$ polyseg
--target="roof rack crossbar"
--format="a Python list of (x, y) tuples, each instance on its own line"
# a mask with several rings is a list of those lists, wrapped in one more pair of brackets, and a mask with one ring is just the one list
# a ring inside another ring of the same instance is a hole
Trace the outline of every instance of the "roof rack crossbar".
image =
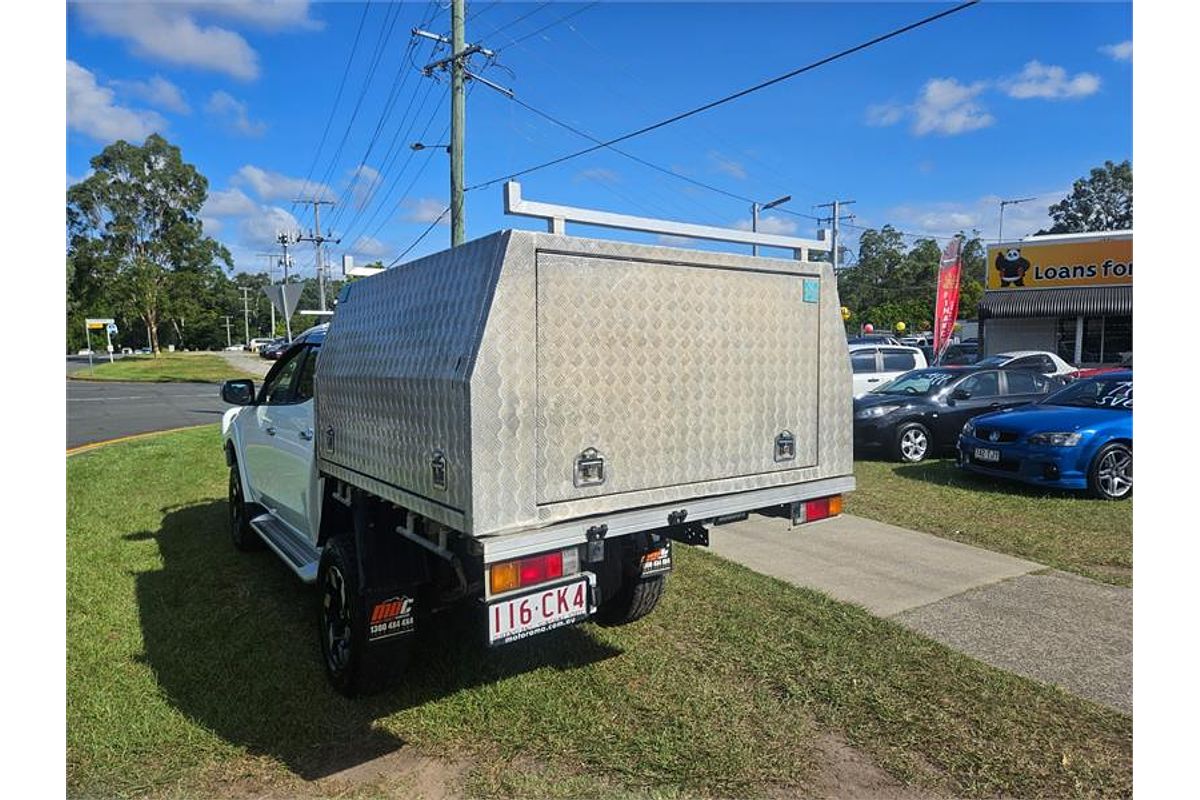
[(620, 214), (598, 210), (532, 201), (522, 198), (520, 183), (508, 180), (505, 184), (505, 214), (543, 219), (547, 221), (549, 233), (565, 234), (567, 222), (680, 237), (782, 248), (792, 251), (795, 259), (808, 262), (810, 250), (825, 252), (830, 250), (828, 231), (822, 230), (818, 239), (809, 239), (766, 233)]

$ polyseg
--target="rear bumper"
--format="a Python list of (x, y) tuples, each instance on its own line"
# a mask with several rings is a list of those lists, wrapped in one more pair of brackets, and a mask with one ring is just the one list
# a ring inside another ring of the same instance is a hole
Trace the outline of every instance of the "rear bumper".
[(589, 542), (589, 530), (605, 526), (605, 539), (661, 528), (674, 524), (681, 511), (686, 522), (700, 522), (724, 516), (849, 492), (856, 488), (853, 474), (776, 487), (684, 501), (609, 514), (597, 515), (541, 528), (479, 537), (485, 565), (554, 549)]
[[(1083, 456), (1086, 450), (1084, 446), (1064, 447), (1032, 446), (1024, 442), (1006, 443), (993, 443), (970, 436), (960, 435), (957, 448), (957, 463), (961, 468), (974, 473), (1019, 481), (1032, 485), (1064, 489), (1087, 489), (1087, 460)], [(1001, 459), (999, 463), (975, 461), (974, 454), (976, 447), (1001, 451)]]

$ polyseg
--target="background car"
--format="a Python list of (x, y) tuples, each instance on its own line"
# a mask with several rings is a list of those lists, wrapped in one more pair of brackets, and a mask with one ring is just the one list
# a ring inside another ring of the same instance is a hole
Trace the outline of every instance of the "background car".
[(247, 344), (245, 349), (251, 352), (258, 352), (261, 348), (261, 347), (276, 340), (269, 337), (257, 337), (255, 338), (251, 338)]
[(1065, 379), (1077, 370), (1056, 354), (1046, 351), (1009, 351), (985, 357), (975, 362), (977, 366), (981, 366), (1011, 369), (1025, 369), (1034, 371), (1044, 375), (1057, 376)]
[(1116, 500), (1132, 496), (1132, 428), (1133, 382), (1131, 370), (1076, 381), (1029, 407), (982, 415), (966, 424), (959, 439), (958, 460), (960, 467), (972, 472), (1021, 481), (1039, 486), (1088, 491), (1096, 498)]
[(917, 348), (911, 347), (870, 344), (854, 344), (849, 347), (853, 377), (853, 395), (857, 398), (910, 370), (928, 367), (924, 354)]
[(260, 357), (270, 360), (278, 360), (290, 344), (286, 337), (280, 337), (260, 347), (259, 352)]
[(897, 338), (889, 334), (865, 334), (847, 338), (847, 345), (878, 344), (899, 345), (900, 343)]
[(938, 451), (952, 451), (965, 422), (977, 415), (1041, 400), (1061, 385), (1053, 379), (1025, 370), (990, 370), (966, 366), (919, 369), (903, 374), (884, 386), (854, 400), (854, 443), (856, 451), (867, 452), (874, 450), (899, 461), (918, 462)]
[(979, 350), (977, 342), (963, 342), (949, 344), (937, 364), (944, 366), (958, 366), (972, 364), (979, 360)]

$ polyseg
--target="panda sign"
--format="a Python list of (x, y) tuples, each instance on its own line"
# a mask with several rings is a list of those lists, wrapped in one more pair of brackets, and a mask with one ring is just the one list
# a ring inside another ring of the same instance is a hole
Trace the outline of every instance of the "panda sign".
[(987, 261), (987, 290), (1007, 290), (1132, 284), (1132, 231), (1115, 231), (1087, 235), (1039, 236), (1013, 242), (1005, 242), (989, 246)]

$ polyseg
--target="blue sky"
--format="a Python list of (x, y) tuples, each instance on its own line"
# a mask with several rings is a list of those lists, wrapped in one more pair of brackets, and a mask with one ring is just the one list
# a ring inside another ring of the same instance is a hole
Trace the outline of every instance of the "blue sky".
[[(153, 130), (165, 134), (210, 180), (210, 199), (203, 214), (208, 231), (231, 248), (239, 270), (261, 270), (253, 254), (268, 249), (278, 227), (312, 227), (311, 215), (290, 202), (306, 186), (339, 202), (321, 218), (343, 242), (330, 251), (389, 262), (410, 246), (447, 204), (449, 167), (444, 151), (411, 151), (410, 142), (443, 143), (448, 121), (447, 84), (423, 77), (414, 67), (434, 58), (434, 43), (409, 36), (418, 23), (447, 34), (450, 12), (437, 2), (371, 3), (319, 3), (179, 2), (152, 4), (82, 3), (69, 6), (67, 49), (67, 182), (87, 174), (88, 159), (116, 138), (139, 140)], [(912, 33), (622, 145), (640, 158), (739, 196), (767, 200), (790, 193), (789, 213), (767, 212), (763, 229), (813, 237), (818, 203), (854, 198), (855, 226), (891, 223), (904, 231), (942, 235), (974, 227), (995, 238), (999, 198), (1037, 196), (1039, 200), (1005, 210), (1005, 238), (1031, 233), (1045, 221), (1045, 209), (1093, 165), (1132, 157), (1132, 13), (1129, 3), (983, 3)], [(612, 137), (748, 86), (942, 9), (950, 4), (886, 3), (481, 3), (468, 3), (468, 38), (499, 52), (494, 65), (477, 59), (477, 70), (543, 112), (599, 137)], [(675, 178), (605, 150), (521, 178), (527, 198), (728, 226), (748, 225), (748, 204)], [(590, 143), (477, 84), (468, 97), (467, 184), (475, 184), (581, 148)], [(467, 193), (469, 239), (506, 227), (536, 227), (535, 221), (504, 217), (499, 185)], [(449, 228), (439, 223), (407, 258), (447, 247)], [(298, 246), (298, 267), (312, 264), (311, 245)], [(380, 53), (371, 81), (366, 80), (374, 51)]]

